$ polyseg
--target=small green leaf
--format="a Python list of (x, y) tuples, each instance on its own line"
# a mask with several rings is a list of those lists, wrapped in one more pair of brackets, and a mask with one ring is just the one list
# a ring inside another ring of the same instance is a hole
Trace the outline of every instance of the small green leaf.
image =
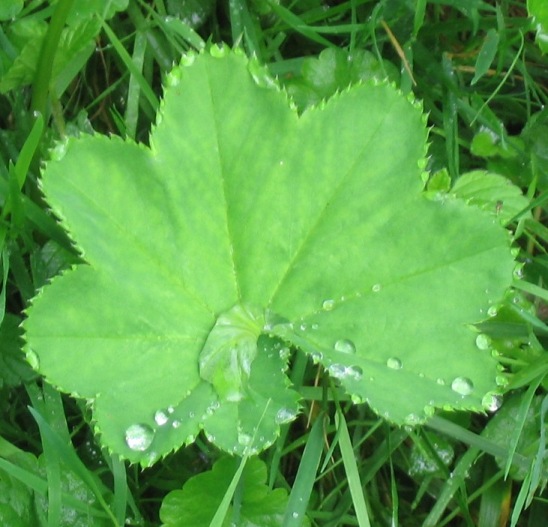
[(20, 328), (21, 320), (16, 316), (6, 313), (0, 327), (0, 388), (7, 386), (11, 387), (19, 385), (22, 382), (30, 381), (35, 375), (29, 365), (24, 359), (24, 355), (22, 351), (22, 332)]
[[(171, 491), (164, 499), (160, 511), (160, 516), (163, 527), (202, 527), (210, 524), (236, 471), (237, 459), (225, 457), (217, 461), (211, 470), (193, 477), (187, 481), (182, 490)], [(240, 498), (238, 510), (230, 506), (223, 526), (237, 525), (241, 527), (281, 527), (284, 513), (287, 506), (287, 493), (282, 489), (271, 490), (266, 486), (267, 471), (265, 463), (257, 458), (250, 458), (244, 468), (240, 482)], [(302, 525), (309, 525), (306, 520)]]
[(527, 207), (529, 202), (518, 187), (504, 177), (497, 174), (490, 173), (486, 171), (476, 170), (462, 175), (456, 182), (451, 191), (456, 196), (468, 202), (496, 215), (503, 223), (511, 219), (522, 210)]

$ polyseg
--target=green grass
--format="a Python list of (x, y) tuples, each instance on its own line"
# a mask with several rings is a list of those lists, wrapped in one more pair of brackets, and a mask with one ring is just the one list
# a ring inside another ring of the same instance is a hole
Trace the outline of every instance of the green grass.
[[(327, 49), (341, 49), (351, 58), (364, 49), (373, 54), (404, 93), (413, 92), (424, 104), (431, 128), (428, 171), (434, 175), (445, 167), (453, 181), (468, 170), (481, 169), (501, 174), (522, 189), (530, 204), (509, 222), (527, 282), (516, 282), (516, 290), (486, 327), (510, 379), (499, 412), (487, 415), (438, 413), (426, 426), (408, 430), (392, 427), (362, 405), (355, 406), (336, 389), (323, 372), (297, 355), (290, 376), (303, 396), (303, 416), (283, 430), (279, 441), (262, 455), (269, 469), (268, 485), (288, 491), (289, 503), (283, 525), (298, 526), (306, 513), (312, 526), (543, 526), (548, 515), (546, 448), (548, 345), (547, 277), (548, 121), (548, 58), (537, 48), (525, 1), (397, 1), (355, 0), (334, 2), (245, 0), (187, 2), (187, 11), (180, 2), (131, 0), (123, 11), (76, 12), (76, 2), (60, 0), (54, 5), (36, 0), (13, 4), (14, 16), (0, 23), (0, 263), (2, 284), (0, 302), (0, 517), (5, 526), (118, 525), (160, 526), (159, 510), (165, 495), (211, 467), (220, 455), (203, 437), (143, 472), (101, 449), (84, 402), (61, 395), (23, 363), (18, 325), (35, 292), (62, 269), (78, 261), (77, 252), (44, 205), (39, 188), (40, 166), (59, 137), (95, 131), (118, 134), (146, 142), (161, 92), (162, 79), (187, 49), (200, 49), (210, 42), (225, 41), (257, 56), (295, 95), (302, 108), (356, 78), (339, 72), (331, 86), (327, 75), (319, 80), (314, 97), (299, 85), (312, 59)], [(239, 497), (237, 477), (227, 489), (226, 506)]]

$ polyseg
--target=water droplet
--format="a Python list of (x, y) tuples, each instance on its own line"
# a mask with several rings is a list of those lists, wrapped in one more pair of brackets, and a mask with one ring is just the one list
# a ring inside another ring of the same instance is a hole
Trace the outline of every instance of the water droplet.
[(388, 368), (395, 370), (397, 370), (401, 369), (403, 365), (401, 360), (396, 357), (392, 357), (387, 360), (386, 364)]
[(492, 307), (491, 305), (487, 311), (487, 313), (489, 317), (493, 317), (497, 316), (498, 312), (498, 307), (493, 305)]
[(305, 323), (301, 323), (303, 324), (300, 324), (299, 329), (302, 331), (306, 331), (307, 329), (307, 325)]
[(427, 417), (432, 417), (435, 413), (435, 407), (431, 405), (426, 405), (424, 408), (424, 412)]
[(354, 344), (351, 340), (347, 339), (341, 339), (337, 341), (336, 340), (334, 347), (335, 351), (348, 354), (352, 354), (356, 353), (356, 348)]
[(155, 421), (158, 426), (162, 426), (166, 424), (169, 420), (169, 416), (167, 412), (162, 410), (158, 410), (154, 415), (154, 419)]
[(142, 424), (135, 424), (127, 427), (125, 434), (125, 440), (127, 445), (131, 450), (138, 451), (146, 451), (150, 446), (154, 438), (154, 431), (148, 425)]
[(379, 292), (382, 288), (381, 284), (377, 284), (379, 283), (372, 285), (372, 291), (375, 293)]
[(361, 367), (357, 366), (352, 366), (348, 368), (347, 369), (346, 374), (350, 377), (355, 380), (359, 380), (361, 379), (363, 375), (363, 371)]
[(445, 385), (445, 380), (441, 378), (438, 378), (436, 381), (438, 385)]
[(176, 429), (180, 427), (181, 425), (181, 421), (177, 420), (174, 420), (172, 423), (172, 427)]
[(452, 381), (451, 388), (453, 391), (463, 396), (467, 396), (467, 395), (471, 394), (474, 388), (473, 384), (471, 380), (465, 377), (457, 377)]
[(243, 446), (249, 446), (252, 442), (252, 436), (246, 433), (242, 432), (238, 432), (238, 443)]
[(361, 395), (355, 394), (351, 394), (351, 400), (353, 404), (362, 404), (364, 403), (364, 399)]
[(411, 426), (419, 424), (421, 421), (420, 417), (417, 414), (411, 413), (404, 418), (404, 423)]
[(482, 400), (482, 405), (486, 410), (490, 412), (494, 412), (498, 410), (502, 404), (502, 398), (500, 395), (492, 393), (487, 393)]
[(312, 330), (317, 330), (319, 327), (320, 326), (316, 323), (313, 323), (311, 326)]
[(167, 409), (167, 411), (169, 414), (173, 414), (174, 412), (175, 411), (173, 406), (169, 406)]
[(287, 361), (289, 359), (290, 353), (290, 348), (288, 347), (282, 347), (279, 352), (279, 356), (283, 361)]
[(27, 361), (31, 367), (35, 370), (39, 370), (40, 364), (39, 358), (37, 354), (33, 350), (29, 349), (28, 349), (26, 353), (26, 357)]
[(328, 300), (324, 300), (322, 304), (322, 309), (326, 311), (332, 311), (335, 305), (335, 301), (332, 299), (326, 299)]
[(478, 349), (483, 350), (488, 350), (491, 346), (491, 339), (488, 335), (484, 334), (478, 334), (475, 342)]
[(524, 269), (523, 271), (524, 265), (523, 263), (518, 263), (515, 267), (513, 273), (513, 275), (515, 279), (522, 279), (524, 275)]
[(495, 381), (498, 387), (506, 387), (509, 383), (509, 382), (508, 378), (504, 375), (497, 375)]
[(345, 366), (341, 364), (334, 363), (329, 366), (328, 370), (331, 376), (338, 379), (342, 378), (346, 376), (346, 372), (347, 370)]
[(282, 408), (278, 410), (278, 411), (275, 418), (275, 422), (278, 424), (284, 424), (290, 422), (294, 420), (297, 414), (295, 410), (288, 408)]
[(323, 358), (323, 354), (321, 352), (315, 351), (310, 354), (310, 355), (314, 364), (318, 364)]

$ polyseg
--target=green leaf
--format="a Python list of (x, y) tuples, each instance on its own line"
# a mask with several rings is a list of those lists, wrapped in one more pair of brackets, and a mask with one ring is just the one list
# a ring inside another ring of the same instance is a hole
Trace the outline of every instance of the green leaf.
[(436, 408), (482, 410), (482, 396), (496, 389), (497, 363), (488, 350), (478, 348), (470, 325), (485, 319), (490, 306), (498, 302), (511, 282), (514, 264), (508, 234), (491, 215), (449, 195), (430, 201), (422, 194), (427, 134), (422, 108), (387, 84), (371, 81), (352, 87), (300, 116), (274, 82), (240, 53), (213, 46), (210, 53), (188, 54), (170, 76), (149, 148), (117, 137), (84, 136), (57, 147), (43, 174), (43, 190), (55, 213), (76, 241), (86, 262), (56, 278), (35, 297), (25, 322), (27, 353), (50, 382), (90, 402), (103, 443), (117, 453), (146, 465), (194, 438), (201, 428), (220, 449), (248, 455), (273, 443), (281, 423), (292, 421), (297, 412), (297, 396), (284, 373), (291, 347), (300, 349), (321, 363), (357, 402), (367, 402), (376, 412), (399, 424), (423, 422)]
[(462, 175), (456, 182), (451, 191), (456, 196), (468, 202), (496, 215), (504, 223), (508, 221), (528, 206), (529, 202), (518, 187), (504, 177), (499, 175), (480, 170), (476, 170)]
[(538, 46), (544, 53), (548, 53), (548, 5), (545, 0), (527, 0), (527, 7), (529, 14), (533, 19), (533, 25), (537, 33), (536, 37)]
[[(236, 471), (238, 460), (224, 456), (215, 463), (212, 470), (190, 478), (181, 490), (171, 491), (163, 500), (160, 512), (163, 527), (201, 527), (209, 525)], [(223, 525), (237, 525), (241, 527), (281, 527), (284, 513), (287, 506), (287, 492), (282, 489), (270, 490), (266, 484), (267, 470), (265, 463), (257, 458), (250, 458), (243, 471), (239, 486), (239, 509), (235, 510), (234, 506), (230, 507)], [(302, 525), (308, 525), (307, 521)]]

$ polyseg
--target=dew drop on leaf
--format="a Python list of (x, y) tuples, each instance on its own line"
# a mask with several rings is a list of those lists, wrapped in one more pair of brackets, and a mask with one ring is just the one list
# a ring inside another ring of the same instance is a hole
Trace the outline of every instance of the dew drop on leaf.
[(157, 410), (154, 415), (154, 419), (156, 423), (158, 426), (162, 426), (166, 424), (168, 422), (169, 418), (167, 411), (161, 410)]
[(149, 448), (154, 438), (154, 431), (148, 425), (142, 424), (135, 424), (127, 427), (125, 434), (125, 440), (127, 445), (131, 450), (138, 451), (144, 451)]
[(407, 415), (404, 420), (405, 424), (411, 426), (419, 424), (421, 421), (420, 417), (416, 414), (412, 413), (408, 415)]
[(364, 400), (362, 396), (357, 394), (353, 394), (352, 393), (351, 398), (352, 403), (357, 405), (359, 404), (363, 404), (364, 402)]
[(283, 408), (279, 409), (276, 415), (275, 420), (277, 424), (284, 424), (289, 422), (293, 420), (296, 416), (296, 412), (293, 410), (289, 408)]
[(352, 366), (348, 368), (347, 368), (346, 372), (347, 376), (348, 376), (355, 380), (359, 380), (361, 379), (363, 375), (363, 371), (361, 367), (357, 366)]
[(380, 291), (382, 287), (381, 284), (374, 284), (372, 287), (372, 291), (375, 293)]
[(492, 306), (488, 309), (487, 313), (489, 317), (495, 317), (498, 313), (498, 307), (496, 306)]
[(173, 406), (169, 406), (167, 409), (167, 412), (170, 414), (174, 413), (174, 408)]
[(339, 379), (345, 377), (347, 373), (347, 370), (345, 366), (341, 364), (334, 363), (329, 366), (328, 370), (331, 376)]
[(488, 335), (484, 334), (478, 334), (476, 338), (476, 345), (478, 349), (483, 350), (487, 350), (490, 348), (491, 344), (491, 339)]
[(172, 427), (175, 428), (175, 429), (180, 427), (181, 425), (181, 421), (177, 420), (174, 420), (172, 423)]
[(310, 355), (314, 364), (317, 364), (322, 361), (323, 357), (323, 355), (321, 352), (315, 351), (310, 354)]
[(482, 400), (482, 405), (486, 410), (490, 412), (494, 412), (498, 410), (502, 404), (502, 396), (492, 393), (487, 393)]
[(436, 381), (438, 385), (443, 385), (441, 386), (445, 385), (445, 380), (441, 378), (438, 378)]
[(355, 345), (351, 340), (345, 339), (341, 339), (337, 341), (336, 342), (334, 346), (335, 351), (342, 352), (340, 353), (352, 354), (356, 353), (356, 349)]
[(471, 380), (465, 377), (457, 377), (452, 381), (451, 388), (453, 391), (463, 396), (471, 394), (474, 388), (473, 384)]
[(399, 358), (395, 357), (390, 357), (387, 361), (386, 366), (387, 364), (387, 367), (394, 370), (398, 370), (402, 368), (403, 365), (401, 360)]
[(502, 387), (506, 387), (508, 385), (509, 381), (507, 377), (503, 375), (497, 375), (495, 381), (497, 385), (498, 386)]
[(243, 446), (248, 446), (250, 445), (252, 441), (252, 437), (248, 434), (243, 432), (238, 432), (238, 443)]
[(329, 311), (333, 310), (335, 303), (333, 299), (326, 299), (328, 300), (324, 300), (322, 304), (322, 309), (325, 311)]

